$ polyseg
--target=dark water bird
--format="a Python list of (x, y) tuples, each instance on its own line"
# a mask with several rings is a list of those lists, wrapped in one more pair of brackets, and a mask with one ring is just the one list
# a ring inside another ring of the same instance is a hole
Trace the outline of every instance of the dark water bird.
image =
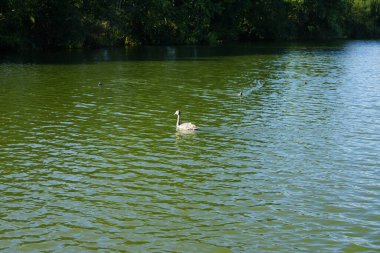
[(195, 125), (191, 123), (181, 123), (180, 117), (180, 113), (181, 114), (179, 110), (178, 110), (173, 114), (176, 115), (177, 115), (177, 120), (176, 127), (177, 131), (193, 131), (198, 130), (198, 127)]
[(243, 96), (243, 94), (241, 90), (238, 95), (241, 97)]
[(102, 86), (103, 85), (99, 80), (98, 85), (98, 86)]

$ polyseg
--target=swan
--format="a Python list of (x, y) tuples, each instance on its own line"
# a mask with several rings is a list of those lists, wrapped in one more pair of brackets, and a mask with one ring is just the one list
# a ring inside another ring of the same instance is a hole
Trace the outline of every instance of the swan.
[(173, 114), (176, 115), (177, 115), (177, 120), (176, 129), (180, 131), (182, 130), (187, 131), (193, 131), (198, 130), (198, 127), (195, 125), (191, 123), (183, 123), (181, 124), (180, 118), (180, 114), (181, 114), (179, 110), (178, 110)]

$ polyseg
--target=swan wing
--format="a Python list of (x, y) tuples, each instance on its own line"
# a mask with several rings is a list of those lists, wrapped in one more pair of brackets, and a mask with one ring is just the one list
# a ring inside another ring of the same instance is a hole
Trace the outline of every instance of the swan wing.
[(198, 128), (197, 126), (191, 123), (184, 123), (179, 126), (178, 127), (179, 130), (197, 130)]

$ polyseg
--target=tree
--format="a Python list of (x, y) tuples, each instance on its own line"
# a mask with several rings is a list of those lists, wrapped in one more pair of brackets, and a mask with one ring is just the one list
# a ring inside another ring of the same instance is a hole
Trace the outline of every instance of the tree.
[(323, 39), (347, 37), (358, 38), (380, 38), (380, 0), (222, 0), (37, 0), (1, 0), (0, 5), (0, 48), (4, 49), (33, 48), (61, 48), (117, 46), (185, 44), (212, 44), (217, 42), (271, 40), (318, 39)]

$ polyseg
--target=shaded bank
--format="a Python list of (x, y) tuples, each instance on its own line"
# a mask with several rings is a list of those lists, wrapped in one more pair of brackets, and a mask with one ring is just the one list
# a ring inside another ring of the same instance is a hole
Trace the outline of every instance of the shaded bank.
[(46, 0), (42, 1), (32, 0), (5, 0), (0, 3), (0, 49), (35, 48), (39, 49), (52, 48), (88, 48), (110, 46), (159, 45), (200, 44), (214, 44), (224, 42), (241, 41), (280, 40), (328, 39), (337, 38), (380, 38), (380, 0), (339, 0), (335, 1), (319, 0), (226, 0), (222, 1), (204, 0), (181, 1), (177, 0), (147, 0), (143, 1), (129, 0), (114, 0), (110, 1), (92, 0)]

